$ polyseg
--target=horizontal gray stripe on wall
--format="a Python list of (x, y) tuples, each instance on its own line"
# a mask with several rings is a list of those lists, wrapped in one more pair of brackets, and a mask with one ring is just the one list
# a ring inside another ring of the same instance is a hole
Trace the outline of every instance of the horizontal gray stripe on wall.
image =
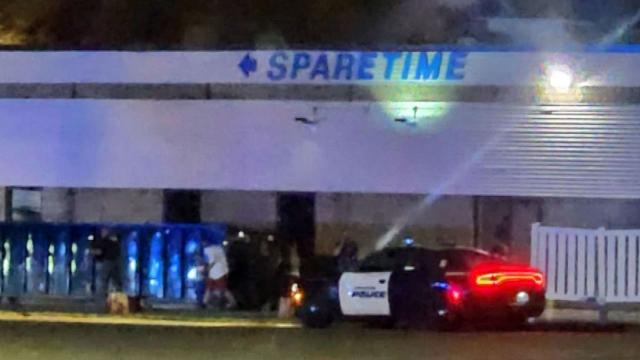
[(581, 89), (578, 96), (574, 94), (554, 96), (547, 96), (539, 89), (532, 87), (458, 86), (384, 85), (367, 86), (349, 85), (268, 85), (246, 84), (239, 85), (217, 84), (75, 84), (61, 83), (59, 84), (0, 84), (0, 98), (11, 99), (70, 99), (74, 98), (89, 99), (138, 99), (171, 100), (216, 99), (249, 100), (296, 100), (319, 101), (450, 101), (473, 102), (499, 102), (528, 104), (535, 103), (596, 103), (600, 104), (613, 103), (640, 103), (640, 88), (608, 88), (590, 87)]

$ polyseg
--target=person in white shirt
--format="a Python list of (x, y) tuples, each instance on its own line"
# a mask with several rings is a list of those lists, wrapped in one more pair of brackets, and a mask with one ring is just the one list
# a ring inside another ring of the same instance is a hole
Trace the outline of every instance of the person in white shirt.
[(209, 305), (212, 297), (219, 299), (224, 299), (226, 302), (225, 307), (228, 309), (234, 308), (236, 304), (235, 299), (227, 286), (227, 277), (229, 270), (225, 252), (222, 246), (218, 245), (210, 245), (204, 248), (204, 254), (206, 259), (208, 271), (206, 283), (206, 290), (204, 298), (204, 304)]

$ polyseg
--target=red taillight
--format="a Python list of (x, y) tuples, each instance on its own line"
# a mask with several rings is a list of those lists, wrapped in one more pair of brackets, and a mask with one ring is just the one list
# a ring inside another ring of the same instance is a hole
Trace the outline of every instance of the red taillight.
[(539, 287), (544, 287), (544, 277), (542, 273), (536, 269), (526, 266), (502, 264), (484, 264), (478, 266), (472, 270), (470, 279), (473, 287), (480, 288), (490, 288), (498, 286), (519, 285), (531, 285)]
[(480, 286), (491, 286), (500, 285), (504, 283), (527, 283), (531, 282), (539, 286), (543, 286), (544, 280), (542, 274), (537, 272), (496, 272), (494, 273), (483, 274), (475, 277), (475, 285)]

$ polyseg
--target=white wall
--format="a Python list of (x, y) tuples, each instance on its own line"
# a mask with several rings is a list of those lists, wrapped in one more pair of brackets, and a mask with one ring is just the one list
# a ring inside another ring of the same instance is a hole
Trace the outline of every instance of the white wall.
[[(60, 187), (148, 188), (177, 188), (235, 190), (405, 193), (640, 198), (637, 176), (640, 166), (632, 146), (640, 141), (640, 131), (626, 130), (640, 113), (638, 105), (592, 109), (588, 106), (546, 107), (469, 103), (319, 103), (295, 101), (197, 101), (73, 100), (0, 100), (0, 169), (0, 185)], [(403, 124), (393, 121), (397, 116), (412, 117), (414, 107), (418, 108), (416, 125)], [(318, 123), (310, 126), (293, 120), (301, 115)]]

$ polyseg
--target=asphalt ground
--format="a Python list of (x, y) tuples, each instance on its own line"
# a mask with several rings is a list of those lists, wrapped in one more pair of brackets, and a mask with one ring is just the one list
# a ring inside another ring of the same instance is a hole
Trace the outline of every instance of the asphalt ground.
[[(540, 322), (525, 329), (513, 330), (466, 329), (456, 332), (442, 333), (431, 331), (376, 329), (357, 324), (341, 324), (325, 330), (315, 330), (293, 327), (291, 321), (239, 319), (244, 323), (235, 324), (227, 319), (207, 320), (218, 325), (209, 327), (191, 326), (200, 322), (177, 324), (150, 323), (160, 319), (129, 317), (128, 323), (62, 321), (56, 318), (49, 322), (36, 319), (44, 314), (17, 315), (14, 320), (4, 314), (0, 323), (0, 359), (45, 359), (49, 360), (74, 359), (92, 360), (97, 359), (258, 359), (262, 360), (305, 359), (617, 359), (640, 359), (640, 325), (615, 323), (607, 325), (569, 321)], [(99, 319), (119, 318), (98, 316)]]

